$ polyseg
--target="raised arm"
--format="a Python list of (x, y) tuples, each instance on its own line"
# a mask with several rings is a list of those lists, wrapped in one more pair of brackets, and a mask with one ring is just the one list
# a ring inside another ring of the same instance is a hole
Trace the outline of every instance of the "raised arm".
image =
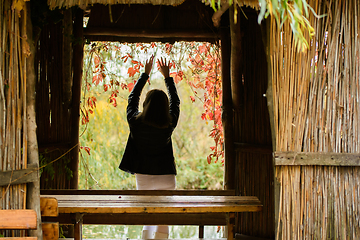
[(170, 114), (172, 117), (172, 127), (176, 127), (178, 120), (180, 112), (180, 100), (178, 96), (177, 92), (173, 78), (169, 76), (169, 62), (168, 64), (165, 57), (165, 59), (161, 58), (158, 62), (159, 66), (159, 71), (161, 72), (165, 79), (165, 84), (166, 84), (169, 96), (170, 108)]
[(139, 107), (139, 101), (142, 90), (145, 84), (149, 77), (149, 75), (152, 69), (154, 58), (153, 54), (145, 63), (145, 68), (144, 72), (140, 77), (136, 83), (128, 98), (127, 114), (127, 118), (128, 122), (131, 122), (139, 113), (138, 109)]
[(169, 62), (168, 64), (165, 57), (164, 60), (161, 56), (161, 59), (158, 59), (159, 69), (160, 73), (161, 72), (165, 79), (169, 77)]

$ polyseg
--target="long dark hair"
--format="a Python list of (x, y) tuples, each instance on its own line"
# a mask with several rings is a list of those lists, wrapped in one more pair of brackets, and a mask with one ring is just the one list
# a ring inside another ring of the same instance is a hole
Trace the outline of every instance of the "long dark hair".
[(145, 124), (159, 128), (166, 128), (170, 126), (171, 122), (171, 117), (169, 109), (169, 100), (165, 92), (161, 90), (157, 89), (153, 89), (148, 92), (145, 99), (143, 103), (143, 110), (137, 117), (137, 119), (141, 119)]

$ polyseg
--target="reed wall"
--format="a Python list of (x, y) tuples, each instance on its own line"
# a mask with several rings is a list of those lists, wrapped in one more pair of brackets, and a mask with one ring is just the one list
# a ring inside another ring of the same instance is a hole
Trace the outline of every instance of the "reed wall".
[(263, 42), (266, 37), (265, 25), (259, 25), (257, 21), (257, 12), (252, 9), (244, 9), (245, 14), (240, 13), (239, 23), (242, 37), (239, 42), (241, 45), (241, 63), (238, 67), (241, 72), (241, 78), (237, 81), (239, 92), (239, 103), (234, 105), (240, 108), (234, 110), (234, 137), (236, 153), (235, 176), (237, 194), (245, 196), (257, 196), (263, 205), (263, 211), (255, 213), (239, 213), (237, 220), (238, 220), (236, 232), (245, 235), (267, 238), (274, 238), (274, 206), (273, 183), (274, 176), (272, 158), (272, 143), (269, 113), (267, 106), (266, 92), (268, 83), (268, 76), (266, 56)]
[[(311, 0), (307, 1), (318, 15), (327, 14), (319, 19), (311, 13), (309, 20), (315, 31), (315, 36), (311, 39), (306, 35), (310, 48), (304, 52), (298, 52), (289, 24), (285, 23), (280, 30), (277, 26), (274, 19), (271, 20), (270, 29), (269, 47), (272, 81), (274, 130), (276, 151), (280, 153), (291, 152), (298, 153), (302, 152), (329, 153), (351, 153), (358, 154), (360, 150), (359, 131), (360, 113), (359, 109), (360, 91), (359, 83), (360, 77), (360, 23), (359, 19), (360, 2), (356, 0)], [(359, 176), (359, 165), (345, 166), (330, 164), (338, 160), (329, 156), (323, 159), (323, 164), (309, 162), (297, 166), (292, 164), (287, 165), (275, 163), (276, 186), (275, 190), (276, 220), (276, 239), (356, 239), (360, 234), (359, 203), (360, 199)]]
[[(26, 23), (23, 11), (13, 8), (13, 0), (0, 1), (0, 98), (0, 172), (23, 169), (27, 168), (27, 143), (26, 120), (26, 69), (25, 61), (29, 50), (26, 40)], [(26, 208), (26, 184), (9, 185), (0, 187), (0, 209), (22, 209)], [(0, 231), (4, 236), (18, 236), (25, 234), (18, 231), (14, 231), (5, 233)]]
[[(26, 36), (25, 30), (24, 11), (19, 12), (15, 9), (12, 9), (12, 0), (0, 1), (0, 23), (1, 27), (0, 36), (1, 40), (0, 63), (0, 155), (0, 171), (6, 171), (26, 168), (27, 163), (26, 126), (26, 80), (25, 75), (26, 71), (25, 67), (27, 44), (24, 40)], [(2, 187), (0, 191), (0, 209), (20, 209), (25, 208), (26, 189), (24, 185), (15, 185), (11, 186)]]
[(64, 49), (65, 45), (64, 22), (63, 20), (54, 23), (51, 19), (47, 19), (47, 24), (42, 26), (41, 33), (39, 38), (35, 62), (35, 68), (37, 77), (36, 92), (36, 107), (37, 135), (39, 146), (39, 156), (40, 166), (45, 166), (41, 171), (40, 185), (42, 189), (66, 189), (70, 188), (70, 182), (73, 174), (70, 167), (71, 157), (67, 152), (72, 148), (71, 143), (71, 135), (72, 129), (71, 125), (72, 97), (72, 78), (65, 76), (65, 71), (64, 64), (72, 63), (72, 56), (71, 52), (65, 56)]

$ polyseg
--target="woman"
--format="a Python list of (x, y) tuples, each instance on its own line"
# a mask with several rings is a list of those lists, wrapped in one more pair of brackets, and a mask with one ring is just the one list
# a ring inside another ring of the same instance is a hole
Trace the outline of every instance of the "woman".
[[(136, 83), (128, 98), (127, 114), (127, 118), (130, 129), (130, 133), (123, 157), (119, 167), (121, 170), (135, 174), (137, 190), (171, 190), (175, 189), (176, 182), (175, 178), (176, 172), (171, 136), (177, 124), (180, 111), (179, 107), (180, 102), (173, 79), (169, 74), (169, 65), (164, 58), (158, 59), (159, 69), (164, 77), (170, 100), (162, 90), (154, 89), (148, 92), (143, 103), (143, 112), (138, 111), (139, 101), (142, 90), (149, 77), (153, 65), (154, 55), (145, 63), (145, 71)], [(168, 226), (144, 226), (142, 237), (144, 239), (151, 239), (168, 238)]]

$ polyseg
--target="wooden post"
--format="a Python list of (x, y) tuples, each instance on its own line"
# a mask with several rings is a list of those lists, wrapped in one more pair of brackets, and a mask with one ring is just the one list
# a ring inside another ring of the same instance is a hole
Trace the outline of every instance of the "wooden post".
[[(36, 123), (35, 106), (35, 86), (36, 82), (35, 69), (34, 59), (35, 55), (35, 45), (36, 43), (33, 38), (33, 29), (31, 19), (30, 2), (26, 2), (26, 7), (24, 11), (25, 16), (24, 17), (26, 24), (26, 30), (27, 42), (30, 49), (30, 53), (26, 60), (26, 105), (27, 133), (27, 146), (28, 144), (27, 153), (27, 162), (36, 168), (40, 167), (39, 166), (39, 162), (38, 149), (36, 129), (37, 127)], [(30, 236), (37, 237), (38, 240), (42, 240), (41, 222), (40, 201), (40, 181), (38, 171), (36, 172), (38, 178), (34, 182), (28, 183), (27, 192), (27, 207), (32, 209), (36, 211), (37, 217), (37, 229), (29, 231)]]
[[(230, 9), (230, 37), (231, 41), (230, 60), (230, 75), (231, 89), (232, 105), (232, 109), (236, 112), (240, 112), (242, 104), (241, 103), (241, 99), (243, 95), (242, 79), (241, 62), (242, 51), (241, 48), (241, 35), (239, 17), (237, 17), (237, 23), (235, 23), (234, 16), (234, 7), (238, 7), (233, 4)], [(227, 183), (228, 185), (228, 189), (235, 189), (236, 183), (237, 182), (236, 175), (237, 170), (236, 167), (238, 165), (236, 162), (235, 155), (233, 152), (233, 158), (228, 160), (226, 169), (228, 169), (227, 175), (228, 179)], [(235, 137), (234, 135), (231, 145), (234, 143)], [(234, 122), (234, 117), (228, 121)], [(236, 128), (233, 128), (232, 133), (234, 132)], [(239, 122), (235, 124), (240, 124)], [(225, 95), (225, 93), (222, 94)]]
[(221, 55), (222, 77), (223, 95), (222, 115), (222, 119), (224, 135), (224, 141), (225, 149), (224, 147), (225, 159), (224, 189), (234, 189), (235, 187), (234, 180), (235, 182), (235, 174), (234, 170), (235, 160), (234, 141), (233, 132), (233, 114), (232, 95), (231, 90), (230, 67), (230, 32), (228, 27), (223, 27), (220, 29), (221, 39)]
[(63, 90), (64, 94), (63, 97), (63, 101), (67, 110), (70, 107), (72, 95), (72, 55), (73, 57), (72, 50), (72, 41), (71, 37), (73, 32), (72, 11), (71, 9), (66, 9), (68, 10), (64, 10), (64, 17), (63, 24), (64, 28), (63, 41), (63, 83), (64, 81)]
[(231, 58), (230, 66), (231, 76), (231, 83), (233, 106), (234, 110), (238, 112), (241, 111), (244, 88), (242, 85), (242, 60), (241, 62), (242, 56), (242, 39), (240, 25), (240, 16), (238, 12), (237, 20), (235, 23), (234, 14), (234, 7), (238, 7), (234, 3), (230, 9), (230, 22), (231, 44), (231, 54), (230, 52)]
[(78, 175), (79, 153), (79, 132), (80, 110), (81, 86), (82, 75), (83, 59), (83, 10), (77, 8), (76, 15), (74, 25), (74, 33), (75, 41), (73, 45), (73, 62), (74, 68), (72, 94), (73, 92), (72, 105), (72, 109), (71, 124), (72, 130), (71, 143), (71, 147), (75, 146), (71, 153), (71, 161), (70, 166), (73, 173), (73, 177), (71, 181), (70, 186), (73, 190), (78, 188)]
[[(265, 50), (267, 59), (268, 79), (268, 84), (266, 94), (267, 103), (269, 114), (270, 126), (271, 130), (272, 146), (272, 151), (275, 152), (276, 150), (276, 136), (275, 127), (274, 110), (272, 80), (271, 52), (270, 45), (270, 26), (271, 22), (268, 18), (265, 23), (266, 23), (266, 36), (264, 33), (263, 35), (265, 39), (264, 42)], [(280, 189), (281, 185), (279, 180), (276, 176), (276, 168), (274, 162), (274, 158), (273, 161), (274, 184), (274, 229), (275, 234), (278, 228), (278, 219), (280, 196)]]

